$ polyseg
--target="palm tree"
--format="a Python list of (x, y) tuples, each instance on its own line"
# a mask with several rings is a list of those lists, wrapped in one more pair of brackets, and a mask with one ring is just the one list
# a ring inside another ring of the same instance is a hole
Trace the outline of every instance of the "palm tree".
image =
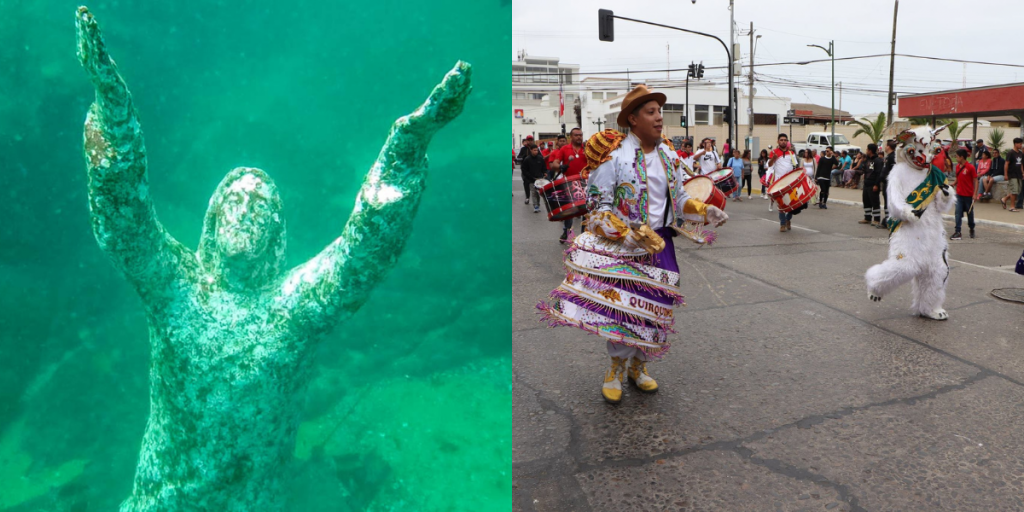
[(995, 128), (990, 131), (988, 145), (994, 150), (996, 155), (1002, 154), (1002, 147), (1005, 143), (1004, 138), (1005, 134), (1000, 128)]
[(876, 119), (872, 120), (865, 118), (858, 120), (851, 121), (851, 123), (857, 126), (858, 130), (853, 133), (854, 138), (862, 134), (867, 135), (875, 144), (880, 143), (884, 133), (884, 131), (888, 124), (886, 118), (886, 114), (880, 112)]
[(951, 139), (955, 144), (962, 132), (967, 128), (976, 123), (972, 121), (961, 125), (956, 119), (943, 119), (937, 121), (937, 127), (946, 124), (947, 126), (947, 130)]

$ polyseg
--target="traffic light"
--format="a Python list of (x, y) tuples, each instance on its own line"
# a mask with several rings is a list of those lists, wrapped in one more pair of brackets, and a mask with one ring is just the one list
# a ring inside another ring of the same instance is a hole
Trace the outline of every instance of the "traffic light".
[(614, 41), (613, 15), (613, 11), (605, 9), (599, 9), (599, 40), (610, 42)]
[(690, 78), (695, 78), (696, 76), (696, 64), (692, 63), (688, 66), (688, 72), (687, 77)]
[(680, 127), (684, 127), (683, 128), (687, 127), (687, 117), (686, 115), (682, 115), (681, 118), (681, 122)]
[(697, 79), (701, 79), (703, 77), (704, 73), (704, 67), (702, 63), (697, 65), (696, 73), (696, 77)]
[(724, 124), (729, 125), (731, 125), (732, 120), (732, 116), (731, 109), (727, 108), (723, 111), (723, 120)]
[(566, 124), (562, 123), (564, 124), (561, 124), (561, 133), (564, 135), (566, 132)]

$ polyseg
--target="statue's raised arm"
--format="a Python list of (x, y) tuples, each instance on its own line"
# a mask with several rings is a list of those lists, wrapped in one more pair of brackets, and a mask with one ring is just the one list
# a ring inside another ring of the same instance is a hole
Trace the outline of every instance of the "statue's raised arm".
[(425, 185), (427, 163), (426, 150), (434, 134), (460, 114), (471, 89), (471, 66), (461, 60), (433, 90), (427, 100), (414, 112), (395, 121), (388, 137), (375, 163), (366, 176), (342, 235), (311, 260), (293, 269), (285, 279), (282, 292), (285, 300), (294, 306), (292, 317), (300, 322), (318, 324), (312, 327), (328, 328), (343, 315), (352, 313), (364, 302), (372, 289), (395, 263), (408, 237)]
[(179, 266), (193, 256), (170, 236), (158, 222), (148, 185), (146, 152), (142, 132), (130, 94), (113, 60), (108, 53), (95, 18), (86, 7), (80, 7), (76, 13), (78, 56), (82, 65), (89, 75), (96, 91), (96, 98), (89, 111), (85, 123), (84, 146), (88, 173), (89, 201), (92, 229), (100, 246), (143, 296), (158, 300), (179, 272)]

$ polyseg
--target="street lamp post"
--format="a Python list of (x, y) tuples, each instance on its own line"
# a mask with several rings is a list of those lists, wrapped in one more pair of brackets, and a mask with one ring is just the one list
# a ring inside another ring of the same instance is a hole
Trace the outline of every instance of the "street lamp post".
[(829, 145), (834, 147), (835, 143), (835, 85), (834, 62), (834, 41), (830, 41), (827, 50), (825, 47), (818, 45), (806, 45), (809, 47), (816, 47), (825, 51), (831, 59), (832, 69), (831, 89), (832, 93), (831, 116), (831, 136)]
[[(718, 41), (724, 47), (727, 54), (728, 70), (728, 110), (732, 115), (734, 108), (733, 79), (732, 69), (733, 65), (732, 50), (718, 37), (711, 34), (647, 21), (618, 16), (614, 15), (611, 10), (599, 9), (599, 39), (608, 42), (614, 41), (613, 19), (618, 19), (690, 33), (712, 38)], [(735, 138), (732, 134), (732, 123), (736, 119), (732, 119), (728, 128), (730, 133), (730, 138)]]

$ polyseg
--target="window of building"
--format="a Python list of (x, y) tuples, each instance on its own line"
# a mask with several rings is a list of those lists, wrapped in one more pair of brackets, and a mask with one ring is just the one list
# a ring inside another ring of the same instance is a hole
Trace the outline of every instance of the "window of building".
[(618, 96), (618, 93), (616, 92), (610, 92), (606, 93), (606, 99), (614, 98)]
[(599, 100), (605, 99), (604, 98), (604, 94), (601, 92), (592, 92), (592, 99)]
[(706, 125), (710, 124), (709, 115), (709, 105), (694, 105), (694, 124), (699, 125)]
[(723, 106), (714, 106), (713, 124), (718, 125), (724, 124), (724, 113), (727, 107)]
[(777, 114), (762, 114), (754, 113), (754, 125), (766, 125), (777, 126)]
[(525, 100), (527, 97), (526, 93), (519, 92), (516, 92), (512, 93), (512, 99), (515, 100)]
[(684, 112), (684, 104), (673, 104), (667, 103), (662, 108), (663, 112)]
[(545, 95), (544, 93), (530, 93), (529, 95), (529, 99), (536, 100), (542, 100)]

